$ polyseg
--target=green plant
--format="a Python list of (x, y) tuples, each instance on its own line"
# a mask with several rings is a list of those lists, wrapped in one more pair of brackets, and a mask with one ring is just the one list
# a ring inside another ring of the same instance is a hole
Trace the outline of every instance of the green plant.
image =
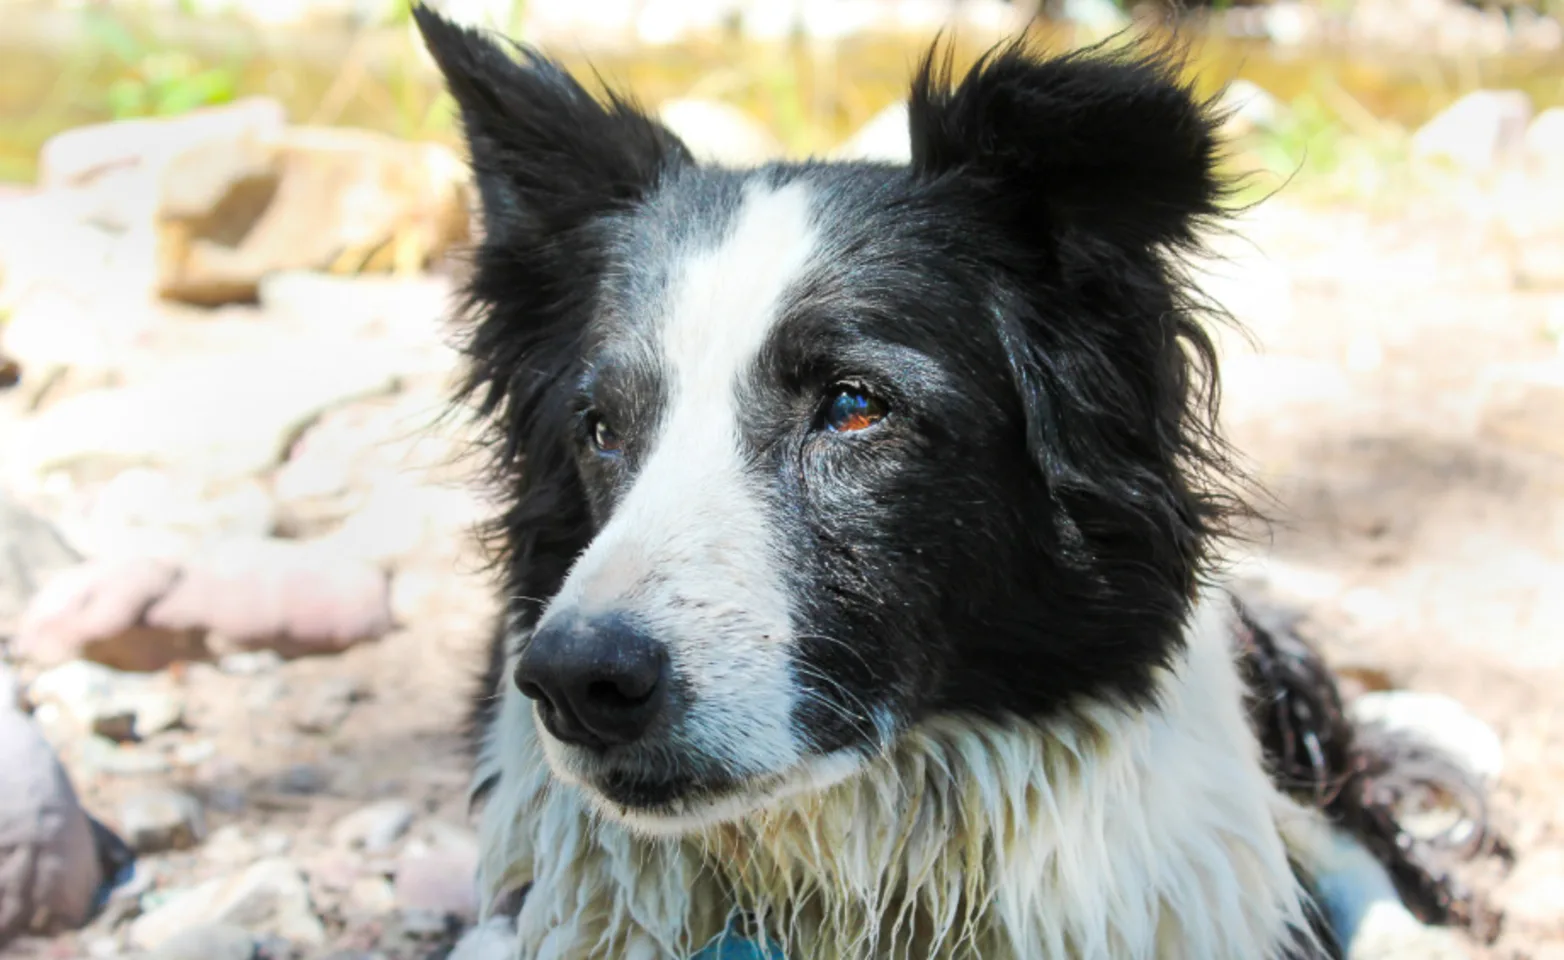
[(236, 97), (239, 79), (237, 70), (222, 66), (206, 66), (188, 52), (155, 50), (109, 13), (91, 9), (85, 16), (85, 33), (89, 43), (111, 63), (115, 75), (107, 82), (103, 96), (105, 110), (116, 119), (145, 116), (167, 116), (182, 113), (198, 107), (229, 102)]

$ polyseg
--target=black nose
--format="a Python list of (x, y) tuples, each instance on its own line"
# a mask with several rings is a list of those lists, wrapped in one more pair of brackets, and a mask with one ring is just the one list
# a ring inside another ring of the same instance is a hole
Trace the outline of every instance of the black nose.
[(519, 660), (513, 679), (521, 693), (537, 702), (540, 716), (548, 731), (562, 741), (596, 749), (633, 742), (645, 734), (667, 701), (667, 655), (664, 646), (618, 618), (592, 622), (566, 622), (548, 625), (535, 632)]

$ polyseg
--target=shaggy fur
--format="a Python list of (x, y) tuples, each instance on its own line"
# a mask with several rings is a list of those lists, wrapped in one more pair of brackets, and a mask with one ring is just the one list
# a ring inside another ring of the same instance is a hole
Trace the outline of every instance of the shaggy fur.
[(1302, 958), (1329, 952), (1306, 891), (1312, 861), (1327, 861), (1334, 833), (1318, 811), (1278, 790), (1245, 707), (1240, 618), (1210, 576), (1213, 548), (1240, 510), (1215, 416), (1214, 352), (1179, 261), (1222, 202), (1213, 111), (1192, 95), (1163, 51), (1098, 49), (1051, 58), (1008, 44), (959, 79), (932, 54), (912, 86), (912, 165), (803, 163), (729, 171), (697, 165), (676, 137), (621, 98), (596, 99), (550, 60), (454, 26), (418, 7), (417, 20), (460, 108), (480, 195), (484, 227), (470, 287), (469, 396), (490, 425), (506, 509), (495, 529), (508, 604), (485, 679), (476, 795), (484, 799), (482, 889), (491, 904), (524, 887), (515, 951), (525, 959), (688, 957), (741, 918), (793, 958)]

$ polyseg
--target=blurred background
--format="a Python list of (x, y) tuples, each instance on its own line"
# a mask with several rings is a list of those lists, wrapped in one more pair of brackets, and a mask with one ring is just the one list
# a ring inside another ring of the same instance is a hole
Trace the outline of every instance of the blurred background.
[[(0, 780), (0, 953), (8, 957), (387, 958), (439, 956), (475, 911), (461, 728), (494, 604), (470, 530), (488, 511), (461, 417), (441, 417), (457, 357), (443, 323), (469, 234), (470, 193), (450, 106), (398, 0), (0, 0)], [(1564, 215), (1564, 9), (1557, 0), (1281, 0), (1174, 8), (1094, 0), (446, 0), (449, 16), (501, 29), (633, 93), (705, 156), (743, 165), (774, 156), (906, 157), (903, 93), (913, 64), (939, 29), (953, 35), (959, 62), (1021, 29), (1062, 50), (1132, 30), (1185, 36), (1192, 81), (1231, 110), (1229, 163), (1244, 208), (1194, 268), (1250, 334), (1222, 333), (1227, 426), (1274, 498), (1275, 527), (1236, 566), (1244, 587), (1321, 644), (1346, 676), (1353, 710), (1432, 736), (1493, 785), (1492, 815), (1514, 854), (1454, 865), (1484, 907), (1464, 946), (1472, 958), (1564, 959)], [(1412, 819), (1458, 849), (1473, 834), (1435, 800)]]

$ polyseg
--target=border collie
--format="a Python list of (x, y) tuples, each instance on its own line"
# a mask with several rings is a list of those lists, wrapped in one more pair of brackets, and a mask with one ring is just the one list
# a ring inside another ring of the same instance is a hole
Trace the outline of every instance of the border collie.
[(1329, 933), (1311, 915), (1310, 876), (1334, 855), (1327, 818), (1280, 787), (1249, 708), (1238, 611), (1211, 575), (1216, 547), (1243, 508), (1215, 418), (1214, 350), (1180, 261), (1222, 209), (1217, 115), (1179, 79), (1174, 59), (1145, 47), (1044, 57), (1018, 42), (997, 49), (960, 79), (932, 53), (911, 86), (911, 165), (807, 162), (734, 170), (701, 165), (671, 132), (618, 96), (595, 97), (551, 61), (416, 9), (417, 23), (461, 111), (483, 222), (470, 285), (469, 396), (491, 424), (507, 501), (499, 532), (507, 604), (485, 692), (476, 794), (483, 797), (481, 890), (491, 902), (523, 888), (513, 952), (522, 958), (685, 958), (720, 940), (736, 921), (787, 958), (1263, 958), (1327, 956)]

